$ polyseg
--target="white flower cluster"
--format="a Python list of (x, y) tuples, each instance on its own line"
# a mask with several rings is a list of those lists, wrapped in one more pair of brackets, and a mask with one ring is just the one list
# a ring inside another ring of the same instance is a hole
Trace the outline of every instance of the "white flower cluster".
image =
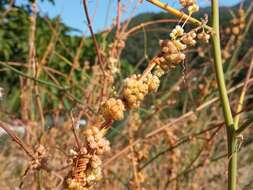
[(172, 31), (170, 34), (170, 36), (173, 40), (183, 35), (184, 34), (184, 30), (180, 25), (176, 25), (176, 26)]
[(226, 34), (238, 35), (242, 33), (242, 32), (245, 28), (245, 13), (243, 9), (241, 8), (240, 8), (237, 13), (236, 17), (231, 20), (230, 23), (229, 27), (226, 28), (225, 31)]
[(85, 132), (85, 133), (87, 140), (89, 148), (93, 150), (96, 154), (100, 155), (104, 153), (109, 151), (110, 149), (110, 144), (108, 140), (107, 141), (103, 134), (98, 128), (94, 127), (90, 128), (92, 129), (87, 129)]

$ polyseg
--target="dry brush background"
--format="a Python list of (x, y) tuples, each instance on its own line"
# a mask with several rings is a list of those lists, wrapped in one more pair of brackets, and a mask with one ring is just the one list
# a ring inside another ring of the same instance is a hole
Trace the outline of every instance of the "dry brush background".
[[(204, 27), (211, 21), (205, 20), (208, 13), (210, 18), (210, 7), (202, 9), (195, 16), (204, 23), (198, 28), (186, 22), (183, 34), (179, 41), (186, 43), (183, 37), (196, 32), (196, 45), (176, 50), (166, 40), (175, 38), (171, 34), (177, 25), (184, 25), (182, 20), (167, 13), (147, 13), (133, 17), (142, 1), (114, 1), (117, 6), (115, 19), (111, 27), (95, 35), (92, 26), (97, 11), (91, 10), (84, 0), (84, 18), (87, 18), (88, 32), (82, 36), (71, 35), (73, 30), (62, 23), (60, 17), (50, 18), (39, 14), (36, 0), (20, 6), (13, 1), (2, 0), (0, 6), (0, 126), (3, 130), (0, 134), (0, 190), (25, 189), (39, 190), (46, 189), (115, 189), (158, 190), (169, 189), (176, 190), (181, 189), (194, 190), (225, 189), (227, 182), (226, 174), (228, 165), (225, 125), (215, 78), (211, 43), (202, 35), (212, 35)], [(222, 14), (221, 37), (223, 63), (230, 102), (234, 116), (240, 115), (239, 127), (252, 126), (252, 102), (253, 32), (253, 3), (249, 0), (232, 7), (219, 8)], [(249, 128), (238, 135), (238, 189), (247, 190), (253, 189), (253, 160), (252, 129)], [(127, 20), (120, 22), (123, 14), (129, 15)], [(171, 58), (165, 57), (174, 54), (176, 58)], [(153, 74), (148, 73), (152, 69)]]

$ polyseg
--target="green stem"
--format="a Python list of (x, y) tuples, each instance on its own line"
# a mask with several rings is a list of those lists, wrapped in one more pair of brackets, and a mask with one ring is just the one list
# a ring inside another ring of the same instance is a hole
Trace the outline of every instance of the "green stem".
[(40, 83), (49, 87), (51, 87), (61, 90), (68, 90), (69, 88), (70, 87), (65, 87), (59, 86), (49, 82), (39, 79), (37, 79), (29, 75), (24, 73), (17, 69), (11, 66), (4, 62), (1, 62), (0, 60), (0, 65), (2, 65), (7, 68), (19, 75), (25, 77), (34, 81)]
[(42, 190), (43, 189), (42, 184), (42, 172), (40, 169), (36, 174), (37, 186), (37, 190)]
[(221, 51), (220, 42), (220, 38), (219, 33), (220, 35), (219, 26), (219, 1), (217, 0), (212, 0), (212, 25), (214, 33), (213, 35), (212, 33), (212, 40), (214, 59), (216, 78), (218, 85), (220, 96), (221, 101), (224, 114), (227, 131), (228, 154), (229, 163), (228, 174), (228, 190), (236, 190), (237, 165), (237, 153), (236, 149), (237, 145), (237, 140), (235, 131), (236, 131), (233, 120), (233, 118), (230, 106), (226, 88), (223, 69), (222, 64)]

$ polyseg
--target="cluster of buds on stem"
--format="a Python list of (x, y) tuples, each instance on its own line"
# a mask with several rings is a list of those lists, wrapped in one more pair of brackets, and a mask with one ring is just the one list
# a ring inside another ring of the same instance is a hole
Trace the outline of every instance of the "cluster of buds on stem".
[(123, 98), (126, 103), (127, 107), (130, 109), (134, 109), (139, 107), (141, 102), (148, 93), (154, 92), (158, 89), (160, 82), (158, 76), (151, 74), (153, 73), (149, 73), (142, 79), (141, 80), (141, 76), (133, 75), (131, 77), (127, 78), (124, 80), (123, 93)]
[(202, 32), (197, 35), (198, 39), (203, 42), (206, 43), (208, 43), (210, 38), (210, 35), (208, 34), (203, 30)]
[(82, 147), (78, 152), (74, 152), (73, 165), (70, 177), (67, 179), (68, 189), (71, 190), (87, 190), (91, 187), (98, 181), (102, 178), (102, 167), (101, 169), (102, 162), (100, 156), (110, 150), (109, 141), (104, 138), (104, 132), (95, 127), (90, 128), (92, 129), (88, 129), (84, 132), (87, 141), (87, 145), (86, 147)]
[(244, 30), (245, 26), (245, 13), (243, 9), (241, 8), (240, 8), (237, 13), (238, 17), (237, 18), (233, 18), (230, 22), (231, 25), (229, 27), (225, 28), (225, 32), (227, 35), (231, 34), (236, 36), (238, 35)]
[(199, 7), (196, 3), (196, 0), (179, 0), (180, 3), (183, 7), (188, 9), (189, 14), (191, 14), (195, 12), (198, 12), (199, 11)]
[(197, 34), (198, 29), (194, 29), (187, 33), (185, 33), (183, 27), (179, 25), (178, 25), (171, 31), (170, 36), (171, 40), (161, 40), (160, 42), (161, 52), (158, 57), (154, 60), (159, 66), (159, 70), (162, 69), (166, 72), (167, 71), (176, 67), (176, 65), (177, 65), (185, 60), (185, 53), (183, 52), (187, 47), (191, 47), (196, 45), (197, 42), (196, 39), (203, 42), (208, 43), (210, 38), (210, 34), (206, 33), (203, 27), (203, 31)]
[(230, 26), (225, 28), (225, 33), (228, 37), (229, 35), (229, 40), (226, 45), (224, 49), (222, 51), (222, 56), (223, 62), (224, 62), (231, 57), (231, 54), (233, 50), (237, 45), (237, 44), (241, 42), (243, 32), (245, 28), (245, 11), (241, 8), (240, 7), (237, 13), (237, 17), (232, 19), (230, 22)]
[[(158, 60), (156, 60), (160, 67), (161, 68), (166, 72), (167, 71), (174, 68), (185, 59), (185, 54), (180, 51), (177, 47), (181, 46), (180, 45), (179, 43), (175, 43), (180, 41), (172, 40), (163, 40), (161, 41), (160, 42), (160, 46), (162, 50), (162, 51), (159, 57), (158, 56)], [(183, 47), (182, 47), (180, 48), (185, 48)]]
[(111, 99), (106, 100), (102, 105), (100, 109), (102, 114), (106, 120), (121, 120), (125, 117), (124, 116), (125, 107), (121, 99), (109, 98)]
[(134, 75), (130, 76), (132, 77), (127, 78), (124, 80), (123, 89), (123, 97), (126, 103), (126, 104), (129, 109), (137, 108), (139, 107), (141, 102), (148, 93), (148, 85), (141, 80), (139, 80), (140, 76)]
[(85, 136), (86, 136), (89, 149), (90, 149), (95, 153), (99, 155), (103, 154), (104, 153), (109, 151), (110, 150), (109, 141), (105, 139), (104, 135), (103, 130), (100, 130), (96, 127), (92, 127), (91, 129), (87, 129), (85, 132)]
[[(183, 51), (188, 47), (195, 46), (197, 42), (196, 39), (197, 38), (202, 41), (208, 42), (210, 35), (203, 31), (197, 35), (195, 29), (185, 34), (183, 27), (178, 25), (171, 31), (169, 40), (164, 40), (160, 41), (161, 51), (159, 55), (155, 57), (152, 61), (156, 66), (154, 74), (151, 73), (152, 67), (150, 71), (147, 67), (148, 72), (143, 71), (145, 76), (141, 76), (133, 75), (129, 77), (124, 80), (122, 95), (122, 99), (111, 98), (104, 102), (101, 107), (101, 112), (106, 121), (121, 120), (124, 118), (124, 113), (125, 109), (134, 109), (139, 107), (141, 102), (148, 93), (155, 91), (158, 89), (160, 82), (159, 76), (160, 77), (169, 70), (174, 68), (185, 60), (186, 55)], [(195, 0), (180, 0), (181, 5), (189, 10), (190, 14), (199, 10)]]
[(197, 42), (196, 40), (195, 40), (197, 36), (195, 31), (192, 31), (188, 33), (181, 38), (182, 43), (183, 43), (188, 46), (195, 46)]
[(188, 7), (194, 5), (196, 2), (196, 0), (181, 0), (179, 1), (182, 6), (184, 7)]
[(109, 49), (108, 53), (107, 66), (109, 73), (114, 74), (118, 72), (119, 72), (119, 70), (117, 66), (117, 64), (119, 60), (119, 56), (122, 50), (125, 46), (125, 42), (126, 38), (122, 33), (121, 35), (117, 36), (113, 43), (109, 44)]
[(143, 82), (148, 85), (148, 90), (149, 94), (151, 92), (156, 92), (160, 84), (160, 82), (159, 77), (154, 74), (150, 73), (143, 79)]
[[(170, 39), (160, 41), (161, 51), (149, 64), (142, 75), (132, 75), (124, 80), (122, 94), (122, 98), (110, 98), (101, 104), (100, 111), (105, 120), (105, 124), (110, 123), (115, 120), (120, 120), (124, 119), (124, 111), (127, 109), (134, 109), (139, 108), (141, 103), (146, 95), (157, 90), (160, 84), (160, 77), (169, 70), (174, 68), (185, 60), (186, 54), (185, 56), (184, 50), (188, 47), (195, 46), (197, 42), (196, 39), (208, 42), (210, 35), (203, 30), (201, 33), (197, 34), (198, 29), (192, 30), (186, 34), (182, 26), (177, 25), (170, 34)], [(105, 127), (101, 127), (101, 130), (93, 126), (91, 129), (87, 129), (85, 133), (86, 141), (86, 147), (77, 152), (74, 160), (72, 174), (68, 181), (68, 186), (70, 190), (84, 190), (88, 189), (101, 178), (101, 161), (100, 156), (102, 155), (110, 149), (109, 142), (104, 137)], [(196, 4), (195, 0), (179, 0), (183, 7), (187, 8), (190, 14), (199, 10)], [(152, 70), (155, 66), (155, 70), (153, 73)]]

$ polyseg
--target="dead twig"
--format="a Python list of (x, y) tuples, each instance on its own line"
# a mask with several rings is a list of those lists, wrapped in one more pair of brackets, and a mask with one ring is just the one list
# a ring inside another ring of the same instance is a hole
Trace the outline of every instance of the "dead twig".
[(105, 73), (103, 65), (103, 61), (99, 46), (98, 45), (96, 38), (93, 31), (90, 19), (87, 5), (87, 1), (85, 0), (83, 0), (83, 4), (85, 15), (87, 20), (87, 24), (91, 34), (95, 48), (97, 53), (99, 65), (101, 70), (102, 70), (102, 71), (105, 76)]
[(28, 146), (8, 127), (7, 128), (7, 124), (3, 123), (5, 122), (0, 121), (0, 126), (2, 129), (6, 131), (6, 132), (13, 140), (14, 141), (25, 151), (27, 155), (33, 159), (36, 159), (36, 156), (35, 156), (33, 151)]

